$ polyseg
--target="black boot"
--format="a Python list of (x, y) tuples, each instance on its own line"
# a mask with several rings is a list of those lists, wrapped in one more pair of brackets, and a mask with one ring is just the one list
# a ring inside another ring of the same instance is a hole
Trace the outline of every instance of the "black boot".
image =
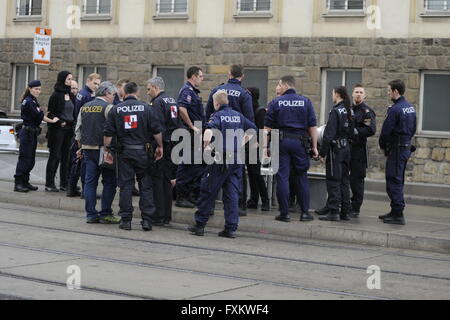
[(191, 233), (192, 234), (198, 236), (204, 236), (204, 227), (200, 226), (196, 224), (197, 225), (192, 225), (188, 227), (188, 229)]
[(330, 210), (329, 211), (328, 207), (324, 206), (326, 207), (324, 207), (320, 209), (315, 210), (315, 213), (321, 216), (326, 215), (328, 214)]
[(380, 221), (381, 220), (385, 220), (383, 219), (392, 217), (392, 211), (386, 214), (382, 215), (379, 216)]
[(327, 215), (319, 217), (319, 220), (324, 221), (340, 221), (340, 216), (338, 211), (329, 210)]
[(175, 206), (183, 208), (194, 208), (195, 206), (194, 204), (189, 201), (184, 197), (180, 195), (177, 195), (177, 199), (175, 203)]
[(314, 219), (314, 217), (308, 212), (302, 212), (300, 216), (300, 221), (306, 222), (309, 221), (313, 221)]
[(252, 200), (248, 200), (247, 203), (247, 208), (252, 209), (257, 209), (258, 207), (258, 206), (257, 202), (256, 202)]
[(231, 238), (236, 238), (235, 232), (232, 231), (228, 229), (224, 229), (224, 230), (218, 233), (219, 238), (220, 237)]
[(22, 185), (30, 190), (28, 191), (37, 191), (38, 189), (38, 187), (34, 186), (29, 183), (29, 181), (26, 182)]
[(383, 219), (383, 222), (388, 224), (405, 225), (406, 223), (402, 211), (398, 212), (395, 212), (393, 211), (391, 216)]
[(261, 207), (261, 211), (270, 211), (270, 204), (268, 200), (267, 201), (263, 201)]
[(28, 193), (29, 191), (29, 190), (26, 186), (19, 182), (16, 182), (15, 185), (14, 190), (15, 192), (24, 193)]
[(348, 212), (341, 212), (340, 215), (340, 220), (347, 221), (351, 220), (350, 216), (349, 216)]
[(54, 186), (45, 186), (45, 191), (47, 192), (58, 193), (59, 191), (58, 187), (57, 189), (56, 186), (52, 185)]
[(349, 216), (352, 218), (359, 218), (360, 212), (361, 211), (353, 209), (349, 212)]
[(81, 196), (81, 192), (77, 190), (76, 186), (74, 189), (73, 187), (69, 185), (66, 196), (69, 197), (79, 197)]
[(125, 221), (121, 220), (119, 224), (119, 228), (123, 230), (130, 231), (131, 229), (131, 221)]
[(152, 224), (147, 220), (143, 220), (142, 222), (141, 220), (141, 225), (143, 230), (146, 231), (151, 231), (152, 229)]
[(283, 222), (290, 222), (291, 220), (289, 215), (281, 215), (281, 214), (277, 216), (276, 215), (275, 220)]

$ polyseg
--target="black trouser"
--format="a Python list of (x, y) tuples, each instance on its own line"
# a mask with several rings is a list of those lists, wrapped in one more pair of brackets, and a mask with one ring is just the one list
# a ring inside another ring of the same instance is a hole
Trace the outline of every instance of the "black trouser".
[(297, 176), (295, 175), (294, 171), (291, 166), (291, 171), (289, 178), (289, 202), (290, 206), (291, 204), (295, 205), (295, 204), (299, 203), (300, 199), (296, 198), (299, 193), (299, 189)]
[(123, 150), (118, 157), (118, 164), (119, 168), (118, 177), (118, 185), (120, 189), (120, 196), (119, 205), (120, 209), (119, 214), (123, 221), (131, 221), (134, 209), (132, 203), (132, 193), (134, 186), (134, 177), (136, 176), (138, 182), (140, 195), (139, 205), (141, 213), (142, 219), (145, 220), (151, 221), (155, 211), (152, 181), (149, 171), (149, 153), (144, 150)]
[(350, 149), (348, 146), (344, 148), (336, 150), (330, 150), (326, 160), (326, 180), (328, 196), (327, 207), (331, 210), (337, 212), (341, 204), (341, 213), (348, 213), (350, 210), (350, 199), (349, 176), (350, 154)]
[(46, 187), (55, 187), (55, 176), (59, 165), (60, 167), (60, 187), (67, 187), (67, 179), (68, 165), (69, 151), (73, 134), (72, 126), (67, 126), (63, 128), (59, 127), (48, 127), (48, 146), (50, 155), (49, 156), (47, 165), (46, 170)]
[(164, 144), (164, 157), (153, 165), (152, 171), (153, 189), (155, 208), (156, 208), (153, 220), (158, 221), (167, 222), (171, 221), (172, 215), (172, 204), (173, 198), (172, 191), (173, 193), (171, 181), (173, 178), (174, 173), (173, 164), (170, 157), (171, 150), (170, 145)]
[(261, 164), (260, 163), (256, 164), (251, 164), (247, 165), (247, 168), (251, 194), (250, 197), (250, 201), (258, 205), (259, 197), (261, 197), (262, 203), (268, 202), (269, 198), (267, 188), (264, 179), (261, 175)]
[(351, 207), (354, 212), (359, 212), (363, 202), (364, 194), (364, 180), (366, 176), (366, 163), (365, 158), (352, 158), (350, 164), (350, 185), (352, 193), (351, 203)]
[(37, 145), (37, 136), (36, 132), (22, 128), (19, 133), (20, 143), (19, 152), (19, 156), (16, 168), (15, 181), (16, 184), (24, 184), (29, 183), (30, 177), (30, 173), (35, 165), (35, 157)]

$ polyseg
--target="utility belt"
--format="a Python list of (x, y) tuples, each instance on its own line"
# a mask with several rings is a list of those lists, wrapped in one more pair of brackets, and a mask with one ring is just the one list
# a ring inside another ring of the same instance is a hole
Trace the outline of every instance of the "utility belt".
[(119, 151), (132, 150), (140, 150), (148, 152), (152, 151), (153, 148), (152, 147), (150, 143), (147, 143), (143, 145), (120, 145), (118, 148)]
[(281, 131), (280, 134), (280, 140), (282, 140), (286, 138), (295, 139), (300, 141), (305, 149), (306, 154), (312, 156), (312, 149), (311, 144), (312, 140), (311, 137), (301, 133), (295, 133), (283, 131)]
[(385, 151), (385, 155), (388, 156), (391, 152), (394, 149), (402, 151), (408, 150), (409, 151), (414, 152), (416, 151), (416, 147), (414, 145), (410, 144), (398, 144), (396, 145), (391, 143), (387, 143), (386, 146)]
[(22, 129), (36, 135), (38, 135), (41, 133), (42, 129), (39, 127), (24, 126), (26, 125), (22, 126)]
[(336, 139), (331, 141), (331, 146), (336, 150), (344, 149), (348, 147), (350, 144), (348, 139), (344, 138), (342, 139)]

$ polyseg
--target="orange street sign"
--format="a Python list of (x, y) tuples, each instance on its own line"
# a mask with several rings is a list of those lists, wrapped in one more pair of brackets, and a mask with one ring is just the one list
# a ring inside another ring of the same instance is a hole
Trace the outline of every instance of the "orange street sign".
[(39, 27), (36, 27), (34, 39), (34, 46), (33, 63), (41, 65), (50, 65), (51, 47), (51, 39), (52, 31), (53, 30)]

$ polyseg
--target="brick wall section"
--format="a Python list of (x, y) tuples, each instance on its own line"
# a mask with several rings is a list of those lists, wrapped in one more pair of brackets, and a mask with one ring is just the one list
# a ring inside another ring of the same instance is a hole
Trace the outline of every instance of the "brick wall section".
[[(321, 38), (232, 38), (226, 39), (204, 38), (187, 39), (183, 38), (159, 39), (54, 39), (52, 50), (52, 65), (48, 67), (40, 67), (40, 77), (43, 83), (43, 94), (40, 100), (45, 107), (58, 72), (65, 69), (76, 73), (78, 64), (106, 64), (108, 68), (108, 79), (129, 78), (142, 85), (151, 75), (152, 65), (160, 66), (181, 65), (198, 65), (203, 67), (206, 72), (206, 78), (201, 90), (205, 100), (210, 89), (227, 78), (223, 75), (214, 73), (222, 66), (237, 63), (250, 67), (267, 67), (269, 75), (269, 98), (273, 98), (275, 85), (280, 76), (287, 74), (293, 74), (298, 80), (298, 91), (309, 97), (313, 102), (318, 114), (320, 109), (321, 89), (321, 68), (349, 68), (362, 69), (363, 83), (367, 86), (368, 103), (378, 114), (378, 136), (389, 100), (386, 95), (387, 82), (398, 77), (407, 83), (407, 99), (418, 107), (419, 103), (420, 87), (420, 70), (450, 70), (450, 39), (409, 39)], [(450, 138), (417, 138), (418, 150), (407, 168), (407, 181), (450, 184)], [(0, 39), (0, 107), (9, 106), (12, 86), (12, 63), (29, 63), (32, 59), (32, 39)], [(376, 137), (370, 140), (370, 169), (369, 178), (384, 179), (384, 157), (378, 149)], [(320, 166), (313, 169), (320, 170)]]

